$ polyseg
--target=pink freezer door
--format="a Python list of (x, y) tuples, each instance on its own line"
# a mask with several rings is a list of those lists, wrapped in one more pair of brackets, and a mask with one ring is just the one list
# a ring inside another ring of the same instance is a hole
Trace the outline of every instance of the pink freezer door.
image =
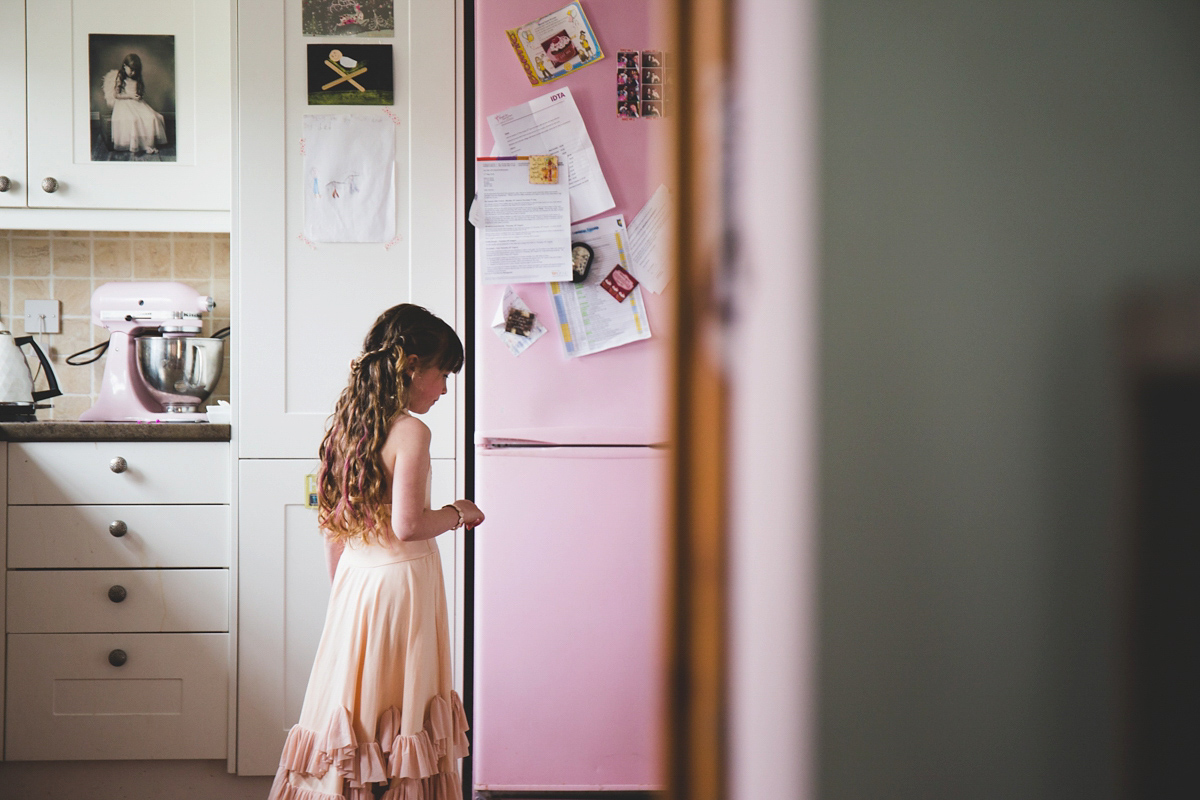
[(488, 518), (476, 535), (473, 779), (476, 790), (633, 790), (662, 788), (659, 765), (664, 595), (663, 452), (649, 448), (561, 448), (526, 450), (476, 450), (476, 499)]

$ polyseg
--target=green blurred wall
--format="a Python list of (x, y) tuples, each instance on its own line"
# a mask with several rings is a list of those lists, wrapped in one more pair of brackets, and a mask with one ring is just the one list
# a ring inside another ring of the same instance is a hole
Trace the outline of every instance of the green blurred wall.
[(1113, 319), (1129, 289), (1200, 282), (1200, 2), (1058, 2), (951, 0), (835, 0), (821, 4), (821, 393), (820, 798), (847, 798), (1115, 798), (1119, 776), (1121, 578), (1119, 502), (1123, 463)]

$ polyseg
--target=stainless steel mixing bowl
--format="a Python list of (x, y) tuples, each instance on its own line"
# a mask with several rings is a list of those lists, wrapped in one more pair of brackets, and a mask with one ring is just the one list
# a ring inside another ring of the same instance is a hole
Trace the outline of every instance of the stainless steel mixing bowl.
[(222, 374), (224, 339), (189, 337), (170, 338), (145, 336), (136, 338), (137, 364), (140, 375), (154, 397), (171, 412), (196, 412), (203, 401), (211, 394)]

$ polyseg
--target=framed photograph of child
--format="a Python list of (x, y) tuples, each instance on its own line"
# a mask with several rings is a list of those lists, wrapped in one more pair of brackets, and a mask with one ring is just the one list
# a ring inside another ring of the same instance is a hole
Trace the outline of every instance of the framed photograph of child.
[(177, 158), (176, 81), (176, 56), (175, 37), (170, 35), (110, 34), (88, 34), (88, 49), (90, 104), (90, 156), (92, 161), (133, 162), (175, 162)]

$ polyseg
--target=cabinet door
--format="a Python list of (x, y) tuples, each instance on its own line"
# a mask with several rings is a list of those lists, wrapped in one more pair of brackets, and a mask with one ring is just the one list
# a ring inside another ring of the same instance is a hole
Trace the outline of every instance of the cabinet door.
[(13, 443), (9, 449), (10, 503), (17, 505), (115, 504), (229, 504), (229, 446), (223, 442), (197, 442), (179, 443), (127, 442), (33, 442)]
[[(78, 208), (218, 210), (229, 209), (231, 52), (231, 8), (228, 0), (160, 0), (134, 6), (113, 0), (39, 0), (27, 18), (28, 170), (33, 188), (27, 194), (29, 207)], [(136, 54), (142, 65), (141, 98), (134, 97), (132, 76), (125, 84), (129, 99), (115, 99), (111, 106), (105, 96), (104, 77), (120, 68), (130, 54)], [(59, 187), (52, 194), (42, 189), (44, 178), (55, 178)], [(135, 157), (128, 152), (131, 141), (136, 141), (143, 154)], [(144, 155), (148, 143), (157, 148), (157, 155)]]
[(231, 562), (229, 505), (84, 505), (14, 506), (8, 508), (9, 529), (8, 569), (120, 569), (159, 568), (228, 568)]
[(226, 569), (173, 569), (169, 570), (11, 570), (8, 575), (7, 633), (84, 633), (117, 631), (132, 632), (225, 632), (229, 630), (229, 575)]
[[(316, 452), (328, 417), (372, 321), (387, 307), (406, 301), (425, 306), (457, 328), (456, 277), (461, 256), (456, 194), (460, 182), (456, 93), (456, 3), (398, 1), (395, 5), (396, 32), (393, 39), (395, 103), (390, 107), (355, 107), (355, 114), (381, 116), (388, 112), (395, 121), (397, 234), (395, 242), (345, 244), (304, 241), (303, 120), (307, 114), (346, 113), (348, 108), (307, 105), (307, 49), (318, 44), (302, 35), (301, 2), (243, 4), (239, 9), (238, 163), (232, 258), (238, 302), (235, 406), (239, 415), (239, 456), (243, 458), (310, 458)], [(425, 418), (433, 432), (432, 455), (449, 459), (455, 455), (456, 380), (451, 381), (450, 393)]]
[(0, 89), (0, 158), (0, 177), (8, 178), (9, 184), (7, 190), (0, 192), (0, 207), (12, 206), (24, 207), (26, 194), (26, 170), (25, 85), (18, 77), (25, 73), (25, 38), (16, 33), (24, 29), (24, 2), (20, 0), (0, 0), (0, 30), (6, 33), (0, 52)]
[[(5, 757), (10, 760), (217, 759), (226, 755), (229, 634), (149, 634), (115, 633), (107, 634), (9, 634), (8, 701)], [(162, 796), (187, 796), (187, 792), (166, 790)], [(114, 651), (120, 651), (124, 657), (117, 662)]]
[[(243, 460), (239, 472), (239, 580), (238, 773), (244, 775), (267, 775), (275, 772), (288, 730), (298, 721), (306, 687), (323, 626), (330, 586), (322, 539), (316, 524), (316, 510), (304, 507), (304, 476), (317, 469), (317, 462), (297, 460)], [(450, 620), (457, 619), (455, 554), (461, 535), (444, 534), (436, 539), (442, 556)], [(433, 466), (432, 505), (439, 506), (454, 499), (454, 461), (436, 459)], [(460, 651), (455, 640), (455, 660)]]

